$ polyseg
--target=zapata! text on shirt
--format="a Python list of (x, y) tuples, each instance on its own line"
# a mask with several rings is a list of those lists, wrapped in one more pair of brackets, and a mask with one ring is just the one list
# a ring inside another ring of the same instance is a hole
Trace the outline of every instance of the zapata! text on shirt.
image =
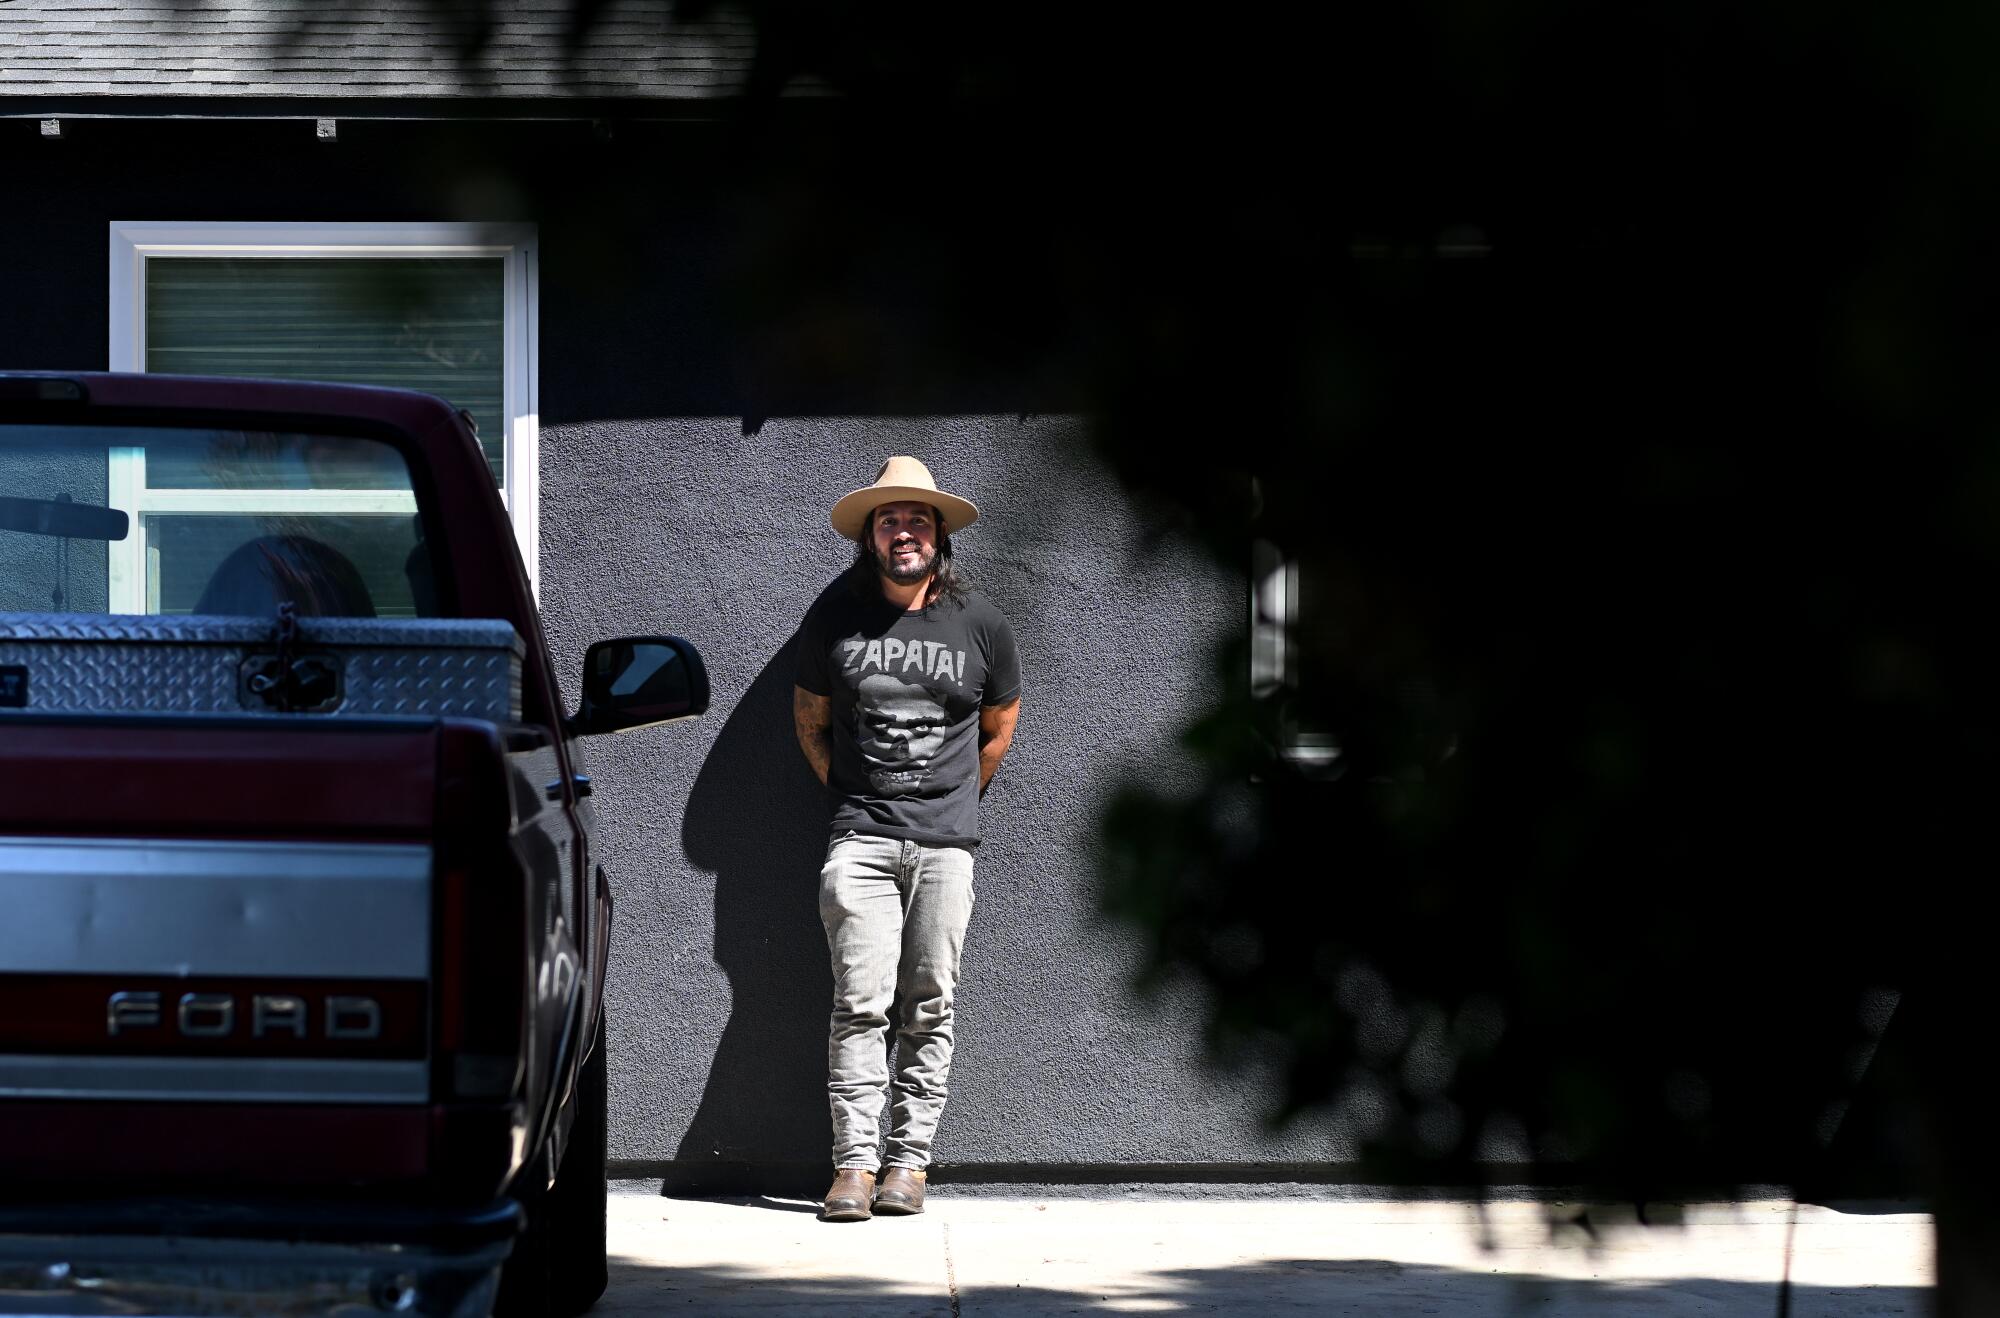
[(1020, 694), (1019, 661), (1011, 628), (989, 602), (973, 591), (962, 605), (940, 600), (917, 612), (904, 611), (880, 596), (864, 599), (842, 579), (827, 587), (809, 613), (798, 637), (796, 682), (803, 690), (829, 698), (835, 732), (828, 785), (835, 798), (831, 824), (835, 837), (847, 831), (946, 846), (977, 846), (979, 708), (1007, 704)]

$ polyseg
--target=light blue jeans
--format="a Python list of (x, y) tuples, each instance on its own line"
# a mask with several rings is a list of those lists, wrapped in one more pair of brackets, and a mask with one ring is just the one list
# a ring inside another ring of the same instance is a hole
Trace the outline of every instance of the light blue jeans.
[[(953, 1041), (953, 1002), (964, 935), (974, 902), (972, 853), (965, 848), (933, 846), (848, 832), (831, 842), (821, 876), (820, 909), (828, 940), (835, 988), (827, 1054), (835, 1168), (927, 1167), (935, 1130), (946, 1099)], [(884, 1155), (880, 1147), (880, 1115), (889, 1090), (888, 1033), (892, 1018), (896, 1027), (897, 1057), (891, 1130)]]

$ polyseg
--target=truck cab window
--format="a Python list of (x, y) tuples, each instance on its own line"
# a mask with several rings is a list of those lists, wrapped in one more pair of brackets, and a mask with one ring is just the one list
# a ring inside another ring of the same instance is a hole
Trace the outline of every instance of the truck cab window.
[(407, 465), (392, 445), (360, 437), (193, 429), (0, 425), (0, 523), (0, 612), (265, 615), (288, 600), (302, 616), (419, 617), (437, 613), (431, 567)]

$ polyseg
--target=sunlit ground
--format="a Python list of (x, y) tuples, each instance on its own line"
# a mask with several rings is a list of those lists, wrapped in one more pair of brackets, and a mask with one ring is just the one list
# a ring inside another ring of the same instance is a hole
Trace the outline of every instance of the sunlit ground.
[(1932, 1277), (1930, 1222), (1922, 1214), (1846, 1214), (1810, 1207), (1770, 1202), (1689, 1206), (1678, 1226), (1634, 1226), (1630, 1212), (1595, 1211), (1590, 1226), (1551, 1231), (1543, 1208), (1515, 1201), (1480, 1209), (1465, 1202), (1340, 1202), (1321, 1199), (952, 1197), (940, 1191), (922, 1217), (839, 1225), (819, 1223), (803, 1201), (768, 1199), (684, 1200), (631, 1192), (612, 1198), (612, 1282), (598, 1313), (813, 1312), (882, 1315), (1291, 1312), (1301, 1314), (1776, 1315), (1789, 1252), (1792, 1318), (1923, 1314)]

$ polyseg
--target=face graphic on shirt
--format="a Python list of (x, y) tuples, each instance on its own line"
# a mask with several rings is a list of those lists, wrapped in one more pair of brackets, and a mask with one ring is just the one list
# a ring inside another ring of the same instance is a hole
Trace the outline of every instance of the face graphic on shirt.
[(860, 681), (854, 708), (856, 741), (867, 767), (871, 788), (877, 795), (887, 797), (910, 795), (921, 790), (931, 771), (932, 760), (942, 748), (948, 713), (926, 689), (906, 684), (887, 674), (871, 674)]

